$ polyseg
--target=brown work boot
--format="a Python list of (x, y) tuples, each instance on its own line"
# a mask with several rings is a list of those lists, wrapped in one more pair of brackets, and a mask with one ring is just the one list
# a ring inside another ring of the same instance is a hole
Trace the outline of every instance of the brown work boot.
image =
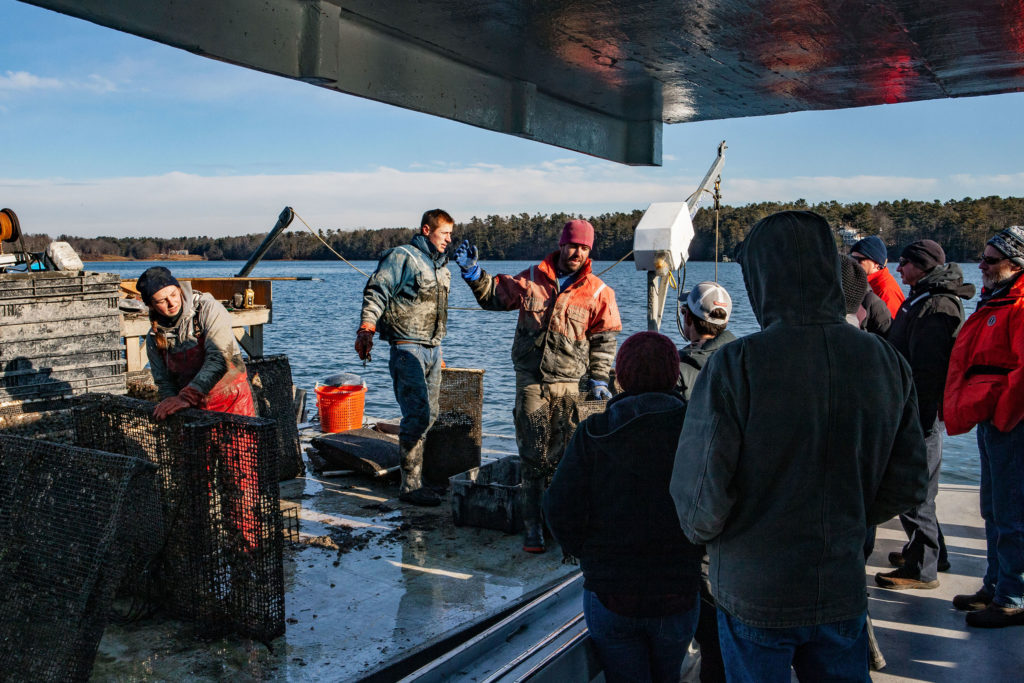
[(1001, 628), (1009, 626), (1024, 625), (1024, 608), (1006, 607), (995, 603), (991, 603), (979, 611), (969, 612), (965, 617), (967, 625), (982, 628)]
[(932, 589), (936, 588), (940, 585), (937, 579), (930, 581), (923, 581), (918, 577), (909, 575), (904, 568), (900, 568), (893, 571), (885, 573), (877, 573), (875, 576), (876, 584), (881, 587), (895, 590), (918, 589)]
[(966, 594), (960, 594), (955, 596), (952, 601), (954, 608), (961, 611), (976, 611), (984, 609), (992, 603), (993, 596), (979, 589), (975, 594), (968, 595)]

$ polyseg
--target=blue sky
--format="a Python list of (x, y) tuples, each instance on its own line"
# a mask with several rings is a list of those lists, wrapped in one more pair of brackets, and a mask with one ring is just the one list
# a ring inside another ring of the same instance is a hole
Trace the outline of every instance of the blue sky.
[(858, 201), (1024, 195), (1024, 128), (1020, 124), (1024, 94), (1018, 94), (665, 126), (662, 168), (630, 168), (565, 150), (416, 113), (225, 64), (11, 0), (0, 2), (0, 204), (16, 210), (27, 233), (84, 235), (228, 235), (267, 231), (286, 204), (317, 228), (390, 227), (415, 223), (424, 208), (444, 206), (460, 221), (476, 215), (566, 211), (585, 215), (644, 207), (652, 201), (682, 200), (703, 176), (721, 139), (728, 140), (722, 200), (729, 204), (792, 199)]

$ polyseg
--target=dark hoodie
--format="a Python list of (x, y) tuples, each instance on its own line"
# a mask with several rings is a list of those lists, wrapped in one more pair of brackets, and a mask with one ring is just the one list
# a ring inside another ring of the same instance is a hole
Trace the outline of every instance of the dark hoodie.
[(568, 446), (545, 497), (546, 522), (565, 553), (579, 559), (587, 590), (600, 594), (630, 594), (640, 596), (691, 595), (695, 605), (700, 573), (699, 563), (704, 549), (690, 543), (679, 528), (668, 488), (676, 444), (686, 409), (679, 395), (664, 393), (620, 394), (608, 402), (606, 412), (592, 416), (580, 424)]
[(961, 299), (967, 300), (975, 295), (975, 285), (963, 282), (962, 271), (957, 263), (948, 263), (934, 268), (917, 282), (895, 316), (887, 338), (910, 364), (918, 396), (921, 424), (926, 433), (933, 428), (943, 393), (950, 355), (957, 334), (965, 319), (964, 308)]
[(670, 488), (683, 530), (693, 543), (708, 543), (711, 588), (721, 610), (755, 627), (788, 627), (830, 623), (859, 616), (866, 611), (863, 547), (866, 529), (916, 505), (925, 499), (928, 472), (909, 365), (886, 342), (845, 322), (837, 249), (827, 222), (811, 212), (783, 212), (764, 219), (752, 228), (740, 254), (746, 290), (762, 331), (734, 341), (716, 352), (697, 379), (678, 446)]

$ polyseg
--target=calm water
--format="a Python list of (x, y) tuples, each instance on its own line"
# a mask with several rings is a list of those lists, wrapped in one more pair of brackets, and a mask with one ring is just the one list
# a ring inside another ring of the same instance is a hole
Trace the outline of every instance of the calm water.
[[(319, 280), (273, 282), (273, 323), (265, 328), (265, 353), (288, 355), (296, 385), (310, 391), (312, 409), (312, 389), (318, 379), (342, 371), (359, 373), (368, 385), (366, 413), (375, 416), (396, 416), (400, 413), (393, 396), (387, 366), (387, 345), (378, 342), (374, 349), (375, 360), (364, 368), (353, 348), (365, 278), (344, 263), (316, 261), (292, 262), (263, 262), (253, 271), (253, 277), (310, 276)], [(444, 359), (450, 367), (484, 368), (484, 431), (512, 436), (511, 409), (514, 399), (514, 380), (509, 353), (517, 318), (516, 313), (450, 310), (448, 335), (444, 343)], [(646, 329), (646, 274), (636, 271), (632, 263), (624, 261), (601, 277), (616, 290), (625, 335)], [(943, 482), (978, 484), (979, 478), (977, 448), (974, 433), (945, 439)], [(718, 264), (718, 280), (733, 296), (734, 310), (729, 327), (738, 337), (759, 330), (748, 302), (738, 263)], [(222, 277), (237, 274), (243, 262), (164, 262), (176, 275), (196, 277)], [(88, 269), (136, 277), (153, 262), (105, 262), (87, 264)], [(478, 308), (469, 289), (462, 281), (454, 264), (450, 306)], [(715, 264), (700, 262), (687, 266), (686, 288), (697, 282), (715, 279)], [(481, 264), (491, 273), (517, 273), (534, 262), (500, 261)], [(683, 342), (674, 320), (672, 291), (661, 330), (682, 347)], [(962, 264), (966, 279), (980, 288), (980, 272), (975, 264)], [(357, 261), (356, 266), (371, 273), (376, 262)], [(612, 262), (596, 262), (595, 273), (607, 268)], [(968, 301), (966, 308), (969, 315), (976, 305)]]

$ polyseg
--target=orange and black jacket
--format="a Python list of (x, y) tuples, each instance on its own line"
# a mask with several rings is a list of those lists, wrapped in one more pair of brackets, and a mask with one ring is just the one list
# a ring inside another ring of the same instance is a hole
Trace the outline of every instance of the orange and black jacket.
[(516, 372), (532, 373), (540, 382), (575, 382), (588, 373), (591, 379), (607, 382), (615, 355), (617, 334), (622, 328), (613, 290), (592, 273), (589, 259), (564, 290), (560, 290), (556, 267), (558, 251), (547, 256), (542, 262), (515, 275), (491, 275), (482, 270), (479, 278), (468, 283), (481, 307), (491, 310), (519, 310), (519, 317), (511, 354)]

